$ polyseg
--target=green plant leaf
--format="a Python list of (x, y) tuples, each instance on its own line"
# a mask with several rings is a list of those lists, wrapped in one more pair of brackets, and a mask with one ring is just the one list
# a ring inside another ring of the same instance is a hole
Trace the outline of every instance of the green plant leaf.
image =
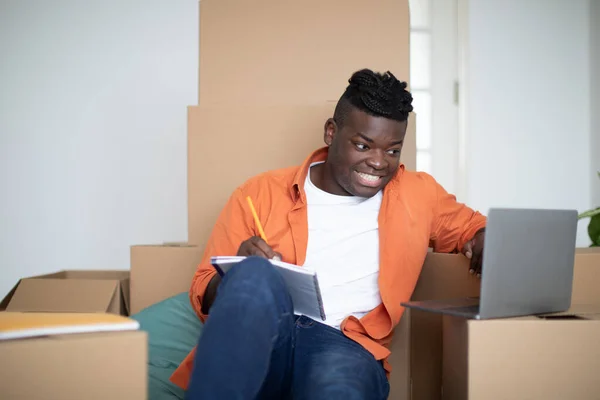
[(594, 245), (599, 246), (600, 246), (600, 214), (595, 214), (590, 220), (588, 227), (588, 232), (590, 239)]
[(600, 214), (600, 207), (597, 207), (599, 208), (589, 210), (582, 213), (578, 215), (578, 219), (582, 219), (590, 217), (593, 217)]

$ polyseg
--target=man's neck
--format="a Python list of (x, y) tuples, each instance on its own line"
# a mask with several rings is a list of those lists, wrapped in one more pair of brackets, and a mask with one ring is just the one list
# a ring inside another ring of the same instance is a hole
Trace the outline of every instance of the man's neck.
[(311, 181), (316, 187), (326, 192), (334, 195), (343, 196), (352, 196), (342, 188), (337, 182), (334, 178), (333, 173), (329, 165), (326, 160), (325, 162), (321, 163), (310, 168), (309, 172)]

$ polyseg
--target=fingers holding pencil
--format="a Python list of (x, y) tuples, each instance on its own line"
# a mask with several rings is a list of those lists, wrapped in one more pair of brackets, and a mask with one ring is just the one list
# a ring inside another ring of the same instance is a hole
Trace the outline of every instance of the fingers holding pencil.
[(280, 253), (276, 252), (261, 238), (257, 236), (254, 236), (241, 243), (237, 255), (240, 256), (257, 256), (269, 259), (281, 260), (282, 258)]

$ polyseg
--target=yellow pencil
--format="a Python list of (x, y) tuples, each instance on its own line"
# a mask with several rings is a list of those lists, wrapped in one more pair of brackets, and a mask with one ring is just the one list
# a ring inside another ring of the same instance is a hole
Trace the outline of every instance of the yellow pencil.
[(267, 239), (265, 234), (261, 223), (259, 219), (250, 196), (247, 196), (247, 201), (251, 210), (255, 223), (259, 232), (261, 238), (268, 244)]

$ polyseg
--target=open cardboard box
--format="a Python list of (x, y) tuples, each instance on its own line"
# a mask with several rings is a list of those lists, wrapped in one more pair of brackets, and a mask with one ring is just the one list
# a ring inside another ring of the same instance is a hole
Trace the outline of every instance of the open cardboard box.
[[(598, 399), (600, 394), (600, 381), (597, 376), (600, 366), (600, 305), (585, 306), (574, 306), (567, 312), (547, 315), (485, 320), (473, 320), (450, 316), (443, 316), (443, 400), (543, 399), (550, 400), (579, 399)], [(597, 287), (600, 281), (595, 281)]]
[(21, 279), (5, 297), (0, 304), (0, 310), (13, 311), (67, 312), (108, 312), (126, 316), (129, 315), (129, 271), (117, 271), (65, 270), (59, 272), (25, 278)]
[[(390, 377), (391, 391), (389, 399), (407, 400), (442, 399), (443, 347), (442, 315), (415, 310), (406, 310), (397, 328), (391, 347), (392, 354), (390, 359), (393, 369)], [(133, 313), (169, 297), (189, 290), (192, 277), (202, 254), (201, 248), (197, 246), (174, 244), (175, 245), (131, 246), (131, 278), (132, 290)], [(414, 300), (439, 299), (479, 295), (479, 280), (468, 274), (468, 261), (463, 255), (428, 253), (421, 274), (412, 298)], [(573, 297), (580, 303), (600, 304), (600, 293), (597, 289), (600, 276), (600, 252), (578, 249), (575, 256), (575, 269), (573, 287)]]
[[(119, 399), (134, 399), (145, 400), (147, 396), (148, 371), (147, 334), (142, 331), (128, 331), (61, 335), (0, 341), (0, 398), (5, 399)], [(0, 303), (0, 311), (43, 312), (85, 312), (112, 313), (127, 316), (129, 312), (129, 271), (83, 271), (67, 270), (54, 273), (21, 279)]]

